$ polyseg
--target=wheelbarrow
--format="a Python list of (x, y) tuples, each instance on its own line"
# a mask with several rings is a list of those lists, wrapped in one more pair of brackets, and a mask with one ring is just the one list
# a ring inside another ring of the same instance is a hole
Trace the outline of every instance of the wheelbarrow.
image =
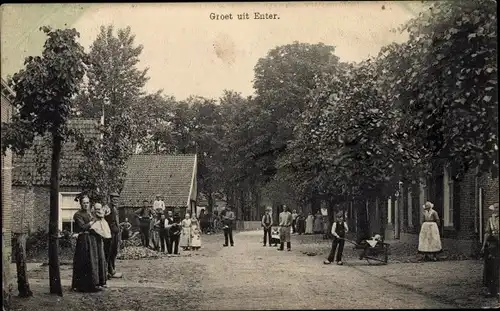
[(343, 238), (343, 240), (354, 245), (354, 249), (359, 250), (359, 259), (361, 260), (365, 259), (370, 265), (373, 262), (382, 262), (385, 266), (388, 262), (388, 256), (390, 244), (384, 242), (379, 240), (371, 240), (373, 239), (364, 240), (359, 244), (354, 241), (347, 239)]

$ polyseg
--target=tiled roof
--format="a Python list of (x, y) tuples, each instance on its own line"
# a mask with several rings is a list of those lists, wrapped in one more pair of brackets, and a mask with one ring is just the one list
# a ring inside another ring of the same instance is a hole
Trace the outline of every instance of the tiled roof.
[(196, 155), (133, 155), (127, 162), (126, 177), (123, 190), (120, 194), (120, 206), (135, 207), (142, 206), (142, 201), (145, 199), (151, 202), (155, 200), (156, 195), (161, 195), (167, 207), (183, 207), (187, 206), (190, 193), (192, 179), (196, 162)]
[[(51, 142), (50, 134), (43, 137), (36, 137), (31, 148), (25, 152), (25, 156), (14, 155), (13, 160), (13, 184), (24, 184), (31, 181), (35, 185), (50, 185)], [(80, 163), (84, 160), (83, 156), (80, 151), (76, 150), (76, 143), (69, 140), (63, 143), (61, 158), (60, 175), (60, 186), (78, 186), (78, 182), (76, 174)], [(87, 138), (100, 138), (97, 120), (81, 119), (74, 119), (69, 121), (69, 128), (77, 130)]]

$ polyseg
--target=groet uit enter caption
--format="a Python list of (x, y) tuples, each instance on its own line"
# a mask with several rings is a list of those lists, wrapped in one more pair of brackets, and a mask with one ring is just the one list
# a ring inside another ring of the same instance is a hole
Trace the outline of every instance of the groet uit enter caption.
[(210, 13), (210, 20), (244, 20), (256, 19), (259, 20), (275, 20), (280, 19), (279, 15), (276, 13), (262, 13), (258, 12), (250, 13), (244, 12), (246, 13), (237, 14), (233, 15), (233, 13), (221, 14), (214, 13)]

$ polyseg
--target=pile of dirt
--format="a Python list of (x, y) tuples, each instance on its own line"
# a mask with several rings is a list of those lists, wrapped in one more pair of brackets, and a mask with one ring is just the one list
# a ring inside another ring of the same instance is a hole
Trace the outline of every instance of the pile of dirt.
[(138, 247), (142, 245), (141, 239), (139, 234), (138, 233), (134, 233), (129, 239), (125, 240), (122, 241), (122, 245), (124, 248), (129, 247)]
[(156, 259), (166, 256), (163, 253), (155, 251), (151, 249), (140, 246), (130, 246), (122, 249), (120, 253), (117, 257), (117, 259), (124, 260), (129, 260), (150, 259)]

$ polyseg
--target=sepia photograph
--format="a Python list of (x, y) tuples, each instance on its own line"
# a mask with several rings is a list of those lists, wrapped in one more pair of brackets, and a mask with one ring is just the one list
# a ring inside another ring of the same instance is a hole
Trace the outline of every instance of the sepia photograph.
[(500, 309), (500, 264), (497, 33), (497, 2), (493, 0), (443, 0), (437, 1), (174, 2), (170, 3), (2, 3), (0, 10), (1, 66), (1, 122), (2, 311), (310, 310), (327, 309)]

